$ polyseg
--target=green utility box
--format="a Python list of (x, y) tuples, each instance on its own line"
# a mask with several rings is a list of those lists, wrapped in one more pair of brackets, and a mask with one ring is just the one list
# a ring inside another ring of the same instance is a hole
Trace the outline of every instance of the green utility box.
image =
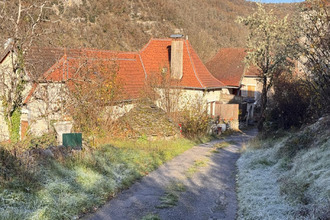
[(63, 145), (67, 147), (80, 147), (81, 149), (82, 145), (82, 133), (63, 133), (62, 138), (63, 136)]

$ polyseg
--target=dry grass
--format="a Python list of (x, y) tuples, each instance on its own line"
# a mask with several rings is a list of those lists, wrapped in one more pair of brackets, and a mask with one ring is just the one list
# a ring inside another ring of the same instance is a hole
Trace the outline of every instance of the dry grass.
[[(70, 151), (66, 156), (59, 159), (49, 158), (41, 159), (37, 161), (38, 170), (29, 174), (35, 178), (29, 179), (18, 178), (21, 172), (13, 173), (6, 185), (0, 185), (0, 219), (76, 219), (85, 213), (90, 212), (95, 210), (122, 189), (126, 188), (138, 179), (147, 174), (166, 161), (183, 152), (193, 146), (193, 142), (183, 139), (167, 141), (155, 141), (139, 140), (134, 142), (130, 141), (115, 141), (111, 144), (100, 146), (95, 149), (86, 148), (81, 151)], [(4, 157), (0, 157), (0, 169), (5, 161)]]
[(210, 160), (206, 158), (207, 159), (203, 159), (194, 161), (194, 163), (191, 167), (186, 170), (185, 175), (188, 178), (190, 178), (196, 173), (203, 167), (205, 167), (209, 164), (208, 163)]

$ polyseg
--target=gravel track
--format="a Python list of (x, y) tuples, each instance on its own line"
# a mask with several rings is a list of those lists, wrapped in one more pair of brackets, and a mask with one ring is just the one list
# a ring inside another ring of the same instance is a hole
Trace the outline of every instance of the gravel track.
[[(161, 166), (157, 169), (134, 184), (128, 189), (119, 194), (96, 212), (85, 217), (84, 219), (93, 220), (109, 219), (114, 220), (130, 220), (141, 219), (146, 216), (152, 214), (163, 220), (192, 220), (235, 219), (237, 210), (236, 187), (235, 179), (236, 175), (236, 162), (240, 155), (239, 151), (243, 144), (256, 135), (257, 131), (253, 129), (241, 134), (235, 134), (222, 139), (199, 145), (194, 147)], [(176, 205), (172, 207), (162, 208), (158, 208), (161, 204), (160, 200), (173, 184), (179, 184), (185, 187), (181, 192), (175, 192), (178, 198)], [(222, 142), (229, 142), (231, 145), (222, 149), (215, 150), (214, 145)]]

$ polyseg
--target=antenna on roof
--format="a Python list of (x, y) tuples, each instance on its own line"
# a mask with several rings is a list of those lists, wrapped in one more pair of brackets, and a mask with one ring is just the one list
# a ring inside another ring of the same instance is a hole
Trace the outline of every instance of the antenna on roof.
[(181, 34), (173, 34), (169, 36), (171, 37), (169, 38), (179, 39), (177, 38), (182, 38), (185, 36)]

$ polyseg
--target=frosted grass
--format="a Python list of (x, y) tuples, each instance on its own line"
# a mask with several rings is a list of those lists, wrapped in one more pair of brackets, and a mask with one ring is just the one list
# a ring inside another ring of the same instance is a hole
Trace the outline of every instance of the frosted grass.
[(142, 176), (154, 169), (162, 163), (183, 152), (193, 146), (193, 142), (186, 140), (179, 139), (165, 142), (161, 146), (158, 142), (156, 147), (148, 142), (137, 149), (130, 142), (124, 143), (125, 147), (120, 148), (107, 145), (92, 153), (86, 153), (82, 152), (76, 157), (69, 157), (64, 161), (47, 160), (38, 173), (38, 188), (30, 189), (24, 189), (21, 182), (20, 187), (6, 188), (0, 188), (0, 220), (19, 220), (23, 219), (32, 220), (78, 219), (84, 214), (95, 210), (122, 189), (127, 187)]
[[(238, 177), (237, 181), (238, 185), (238, 200), (239, 202), (238, 219), (267, 219), (272, 220), (279, 219), (294, 219), (292, 214), (294, 209), (286, 202), (284, 197), (281, 195), (279, 186), (277, 180), (278, 175), (280, 174), (274, 160), (275, 155), (274, 153), (274, 149), (263, 149), (261, 150), (255, 150), (247, 152), (241, 156), (237, 163), (238, 169)], [(268, 165), (273, 164), (275, 165)]]
[[(273, 147), (268, 148), (254, 149), (252, 145), (242, 154), (241, 158), (237, 161), (238, 173), (237, 181), (238, 187), (237, 191), (239, 204), (238, 219), (325, 219), (329, 217), (330, 203), (330, 139), (320, 146), (313, 146), (307, 149), (299, 151), (290, 163), (290, 169), (282, 167), (286, 162), (286, 158), (278, 158), (278, 152), (285, 146), (287, 138), (273, 142)], [(262, 145), (267, 146), (269, 142)], [(302, 202), (301, 199), (308, 202)]]

